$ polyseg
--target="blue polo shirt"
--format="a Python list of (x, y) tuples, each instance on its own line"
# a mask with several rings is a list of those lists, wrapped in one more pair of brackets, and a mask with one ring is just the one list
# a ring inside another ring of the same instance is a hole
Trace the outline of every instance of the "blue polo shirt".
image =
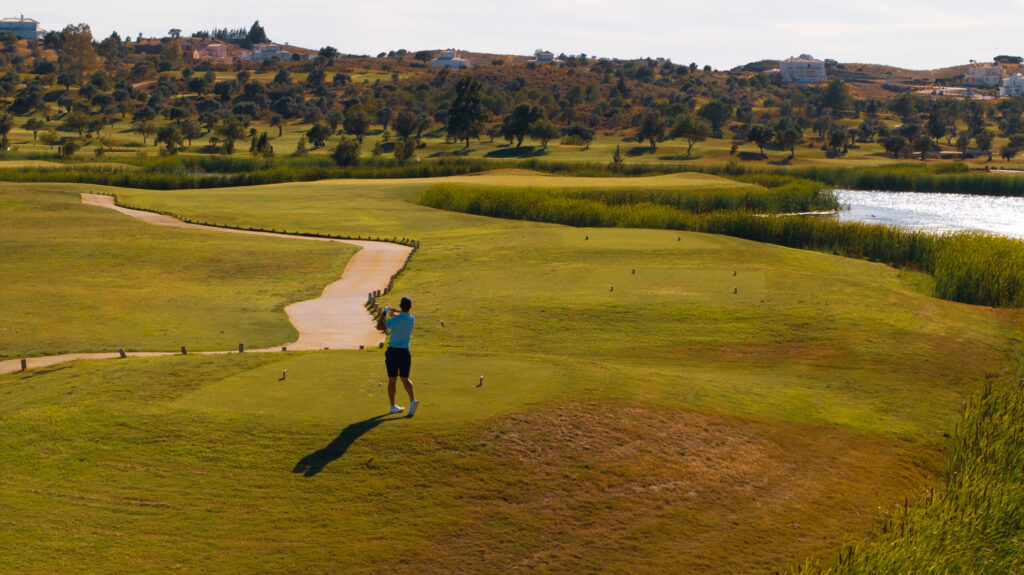
[(414, 325), (414, 315), (405, 312), (401, 312), (395, 316), (386, 320), (385, 325), (391, 330), (389, 342), (389, 347), (407, 349), (410, 347), (411, 337)]

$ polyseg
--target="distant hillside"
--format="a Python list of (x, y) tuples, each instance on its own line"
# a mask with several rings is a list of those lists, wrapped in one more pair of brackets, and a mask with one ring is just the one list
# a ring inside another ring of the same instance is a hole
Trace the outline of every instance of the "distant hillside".
[[(838, 78), (854, 87), (861, 98), (886, 99), (903, 92), (935, 86), (961, 86), (970, 67), (969, 63), (930, 70), (914, 70), (879, 64), (855, 63), (837, 63), (826, 59), (826, 67), (829, 78)], [(753, 73), (764, 73), (778, 68), (781, 60), (765, 59), (738, 66), (729, 71), (734, 74)], [(1020, 65), (1003, 63), (1003, 67), (1009, 74), (1023, 70)]]
[(735, 67), (730, 71), (734, 72), (751, 72), (760, 73), (779, 68), (780, 60), (765, 59)]

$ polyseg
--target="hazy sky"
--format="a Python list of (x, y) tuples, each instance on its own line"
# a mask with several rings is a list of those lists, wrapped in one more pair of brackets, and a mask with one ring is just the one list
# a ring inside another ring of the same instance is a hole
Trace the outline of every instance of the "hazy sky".
[[(198, 1), (39, 0), (17, 6), (47, 29), (60, 29), (70, 23), (88, 23), (99, 40), (114, 31), (122, 35), (165, 36), (170, 28), (180, 28), (186, 33), (214, 28), (247, 28), (258, 19), (273, 41), (317, 49), (329, 45), (343, 53), (372, 54), (402, 48), (409, 50), (452, 48), (477, 52), (529, 55), (538, 47), (557, 53), (594, 55), (619, 58), (666, 57), (677, 63), (696, 63), (722, 69), (761, 59), (778, 59), (806, 53), (843, 62), (880, 63), (916, 69), (928, 69), (966, 63), (969, 59), (988, 60), (999, 54), (1024, 55), (1024, 0), (976, 3), (959, 0), (849, 0), (844, 2), (791, 0), (764, 1), (734, 0), (730, 2), (663, 0), (632, 2), (605, 0), (493, 0), (430, 2), (422, 0), (300, 0)], [(7, 5), (0, 17), (20, 16)]]

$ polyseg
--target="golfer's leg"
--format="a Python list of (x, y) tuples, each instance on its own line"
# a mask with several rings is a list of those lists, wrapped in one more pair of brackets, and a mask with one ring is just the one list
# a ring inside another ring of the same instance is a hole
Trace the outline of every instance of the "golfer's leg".
[(396, 385), (397, 381), (397, 377), (388, 377), (388, 394), (390, 402), (390, 406), (396, 405), (395, 400), (397, 386)]
[(413, 384), (408, 377), (402, 377), (403, 384), (406, 391), (409, 397), (410, 401), (415, 401), (414, 389)]

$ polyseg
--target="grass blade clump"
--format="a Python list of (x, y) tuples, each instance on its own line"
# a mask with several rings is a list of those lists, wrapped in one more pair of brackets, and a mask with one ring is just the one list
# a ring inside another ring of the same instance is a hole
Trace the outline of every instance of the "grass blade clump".
[(812, 561), (790, 570), (793, 575), (837, 575), (863, 573), (1018, 573), (1024, 563), (1024, 545), (1020, 542), (1024, 528), (1024, 378), (1021, 373), (1016, 379), (990, 380), (981, 393), (966, 405), (949, 448), (945, 481), (938, 491), (932, 490), (922, 494), (913, 506), (909, 500), (899, 509), (884, 516), (880, 534), (875, 542), (844, 548), (831, 566)]
[(936, 281), (936, 295), (945, 299), (968, 302), (982, 302), (1001, 307), (1024, 308), (1024, 250), (1021, 241), (981, 233), (954, 234), (944, 239), (935, 255), (934, 274)]

